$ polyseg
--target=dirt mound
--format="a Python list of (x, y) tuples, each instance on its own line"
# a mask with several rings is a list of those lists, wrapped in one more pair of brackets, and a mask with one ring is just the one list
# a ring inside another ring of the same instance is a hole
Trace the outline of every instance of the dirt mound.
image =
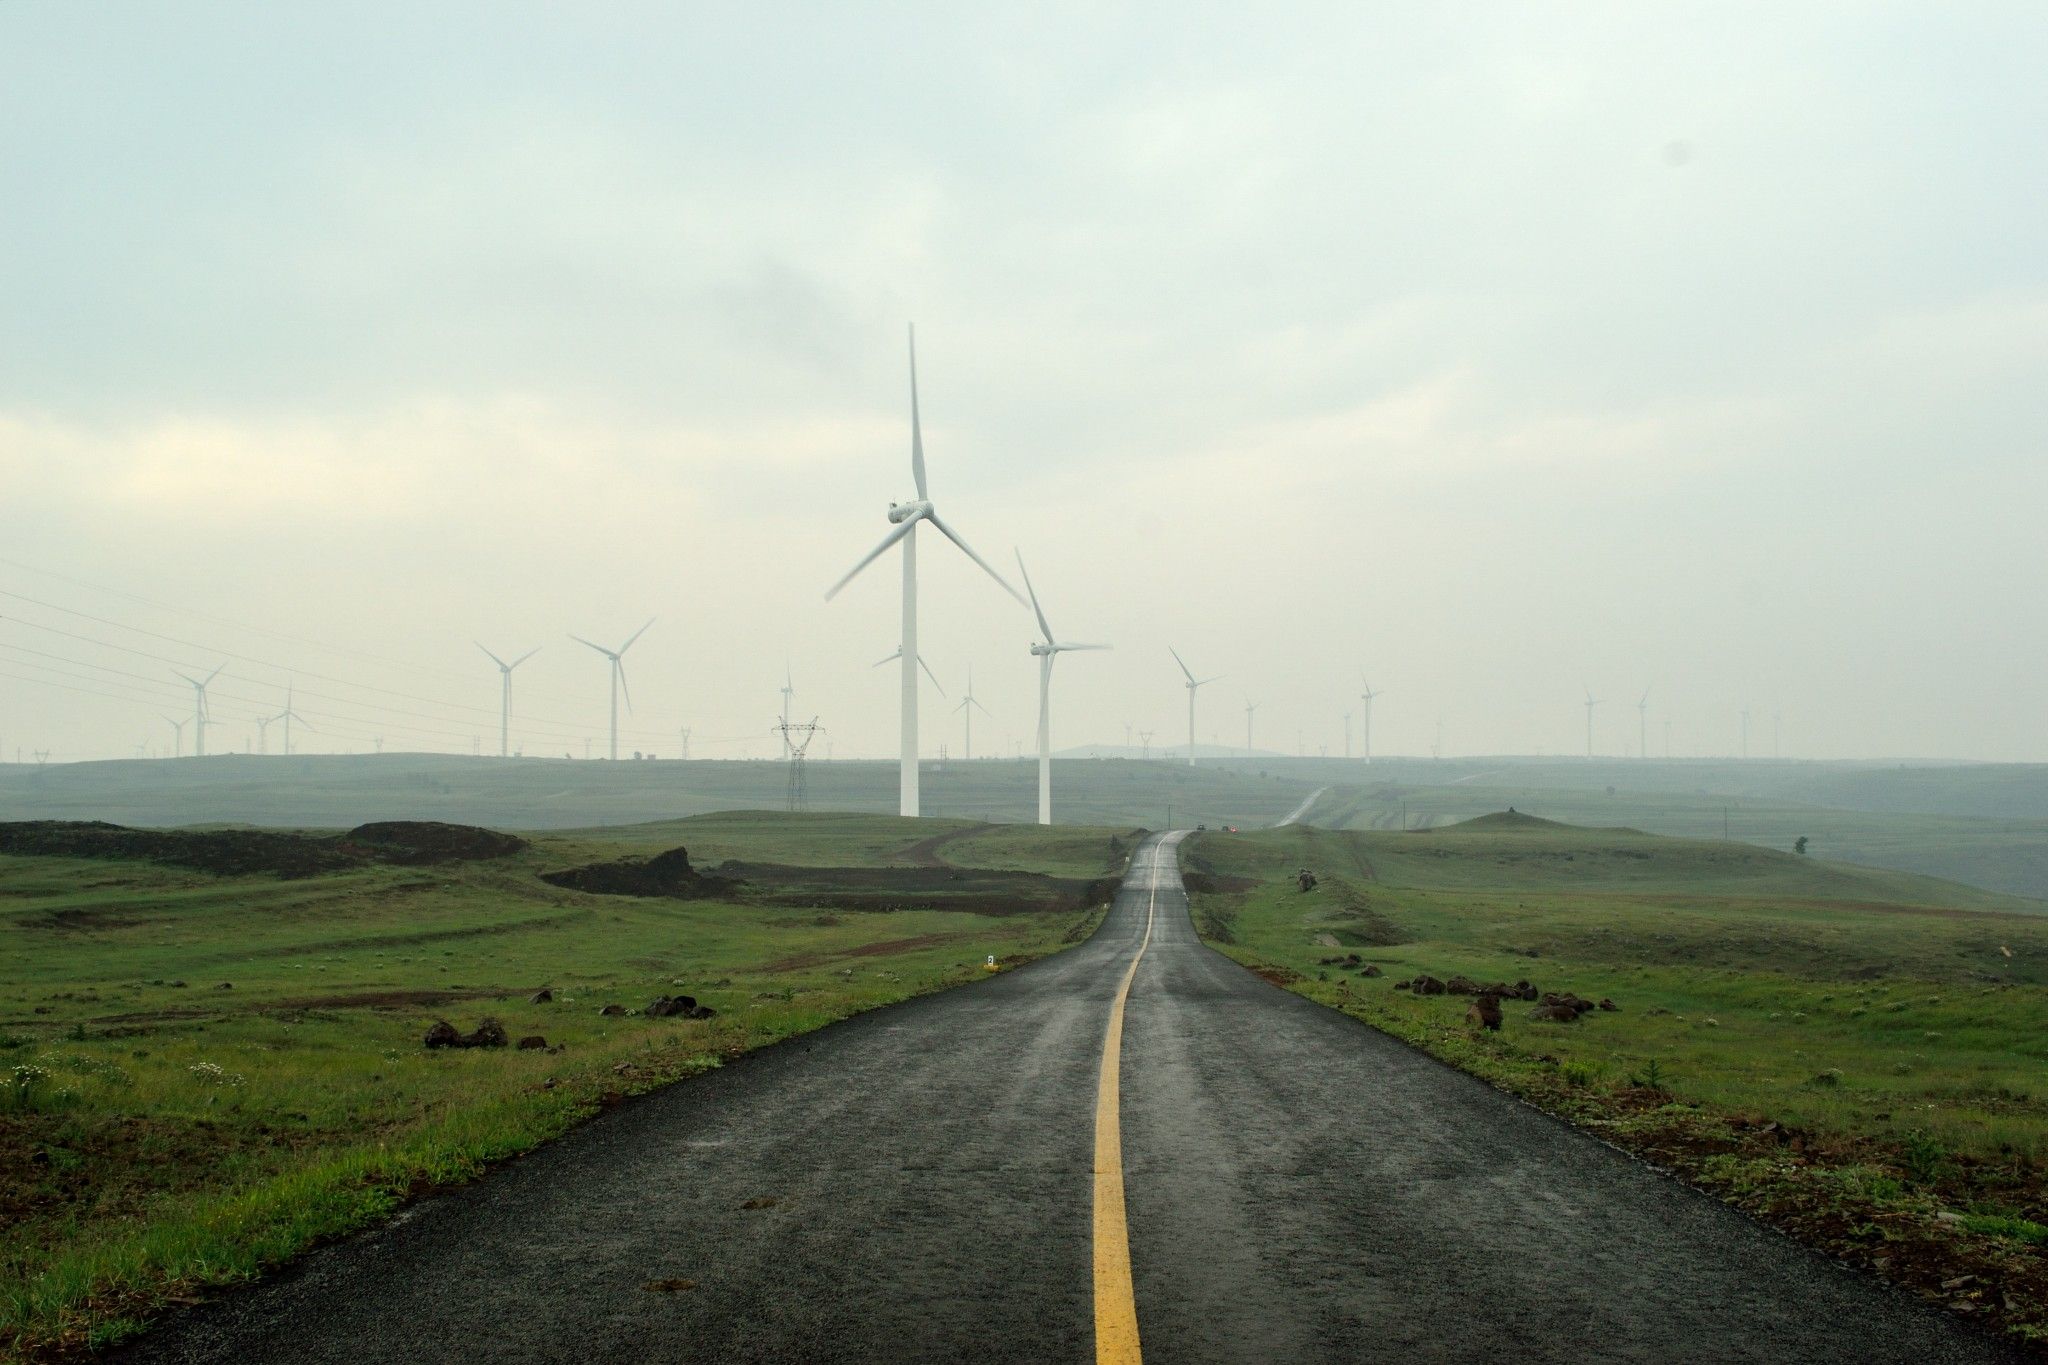
[(289, 878), (310, 876), (360, 865), (362, 859), (340, 848), (334, 839), (287, 832), (243, 829), (197, 831), (132, 829), (102, 822), (35, 821), (0, 823), (0, 853), (21, 856), (143, 860), (221, 875), (270, 873)]
[(342, 847), (378, 861), (407, 865), (489, 860), (509, 856), (525, 849), (528, 843), (519, 837), (477, 827), (428, 821), (390, 821), (363, 824), (349, 831), (341, 840)]
[(541, 879), (557, 886), (593, 894), (686, 899), (709, 897), (729, 893), (739, 884), (736, 880), (699, 873), (691, 866), (686, 848), (678, 847), (649, 858), (631, 857), (611, 862), (541, 873)]
[(374, 863), (414, 864), (501, 857), (526, 847), (524, 840), (484, 829), (427, 822), (391, 822), (364, 825), (341, 837), (262, 829), (183, 830), (135, 829), (103, 822), (36, 821), (0, 823), (0, 855), (142, 860), (227, 876), (271, 874), (286, 878), (308, 877)]

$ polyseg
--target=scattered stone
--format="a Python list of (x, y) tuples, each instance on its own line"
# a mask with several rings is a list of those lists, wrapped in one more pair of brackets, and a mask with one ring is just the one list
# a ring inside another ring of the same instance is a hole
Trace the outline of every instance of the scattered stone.
[(507, 1034), (500, 1023), (493, 1018), (484, 1018), (472, 1033), (463, 1039), (461, 1045), (465, 1047), (505, 1047), (509, 1041)]
[(1598, 1003), (1597, 1008), (1602, 1011), (1609, 1012), (1619, 1012), (1619, 1007), (1609, 998), (1603, 997)]
[(551, 989), (543, 988), (531, 994), (528, 999), (529, 1004), (541, 1004), (552, 1003), (554, 998)]
[(174, 980), (169, 983), (170, 988), (186, 988), (187, 984), (184, 980)]
[(672, 1293), (696, 1289), (696, 1281), (683, 1278), (665, 1278), (645, 1282), (642, 1286), (645, 1291)]
[(1499, 1031), (1502, 1026), (1502, 1013), (1498, 998), (1490, 994), (1482, 994), (1473, 1001), (1467, 1012), (1467, 1022), (1490, 1031)]
[(692, 1017), (697, 1005), (695, 998), (686, 995), (674, 997), (661, 996), (649, 1004), (642, 1012), (646, 1017), (658, 1018), (663, 1017)]
[(1528, 1016), (1533, 1020), (1563, 1022), (1576, 1022), (1579, 1017), (1579, 1013), (1566, 1004), (1539, 1004)]
[(231, 982), (220, 982), (213, 989), (220, 991), (232, 990), (233, 986)]
[(1481, 984), (1462, 975), (1454, 975), (1445, 985), (1445, 993), (1467, 996), (1475, 996), (1481, 994), (1484, 989)]
[(434, 1023), (426, 1032), (423, 1042), (427, 1049), (462, 1046), (462, 1042), (460, 1033), (444, 1019)]
[(624, 1007), (614, 1003), (603, 1006), (599, 1012), (601, 1016), (615, 1017), (624, 1015), (626, 1011)]
[(1307, 869), (1301, 869), (1297, 875), (1297, 883), (1300, 891), (1305, 893), (1314, 890), (1319, 884), (1317, 879), (1313, 873)]
[(779, 1202), (778, 1197), (770, 1196), (762, 1196), (748, 1199), (742, 1203), (741, 1208), (749, 1211), (760, 1210), (775, 1207)]
[(1411, 988), (1414, 993), (1420, 995), (1441, 995), (1446, 993), (1446, 982), (1425, 974), (1414, 979)]
[(1364, 977), (1373, 978), (1379, 977), (1383, 974), (1381, 968), (1373, 964), (1366, 964), (1360, 970), (1359, 974)]
[(1410, 989), (1411, 985), (1411, 980), (1403, 980), (1393, 983), (1393, 989), (1400, 991), (1406, 991)]
[(1538, 999), (1538, 993), (1535, 987), (1525, 978), (1517, 981), (1507, 994), (1514, 998), (1529, 1001), (1534, 1001)]
[(541, 1050), (546, 1049), (548, 1045), (544, 1036), (536, 1035), (528, 1035), (520, 1038), (516, 1045), (518, 1050)]

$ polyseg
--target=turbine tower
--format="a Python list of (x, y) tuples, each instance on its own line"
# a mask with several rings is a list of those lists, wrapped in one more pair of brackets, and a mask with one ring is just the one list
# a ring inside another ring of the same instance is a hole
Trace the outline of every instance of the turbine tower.
[(898, 542), (902, 543), (902, 610), (901, 641), (898, 653), (901, 674), (899, 812), (908, 818), (919, 815), (918, 723), (917, 668), (919, 663), (916, 598), (917, 580), (916, 531), (920, 521), (927, 521), (1022, 604), (1025, 600), (939, 516), (929, 496), (922, 443), (916, 380), (913, 327), (909, 334), (912, 435), (911, 465), (918, 498), (906, 503), (892, 503), (886, 517), (896, 528), (825, 593), (828, 601), (859, 573)]
[(786, 660), (785, 685), (780, 691), (782, 698), (782, 712), (780, 733), (782, 735), (785, 759), (790, 758), (793, 752), (793, 742), (789, 728), (790, 724), (790, 705), (794, 694), (793, 685), (793, 674)]
[(1194, 767), (1196, 760), (1195, 699), (1199, 687), (1220, 679), (1221, 675), (1197, 680), (1175, 650), (1168, 648), (1185, 675), (1188, 698), (1189, 739), (1188, 746), (1188, 764)]
[(284, 725), (283, 742), (283, 756), (290, 756), (292, 751), (291, 742), (291, 729), (294, 721), (313, 729), (295, 710), (292, 703), (293, 692), (292, 684), (288, 682), (286, 707), (273, 719), (282, 721)]
[(1039, 603), (1020, 552), (1017, 552), (1018, 565), (1043, 637), (1042, 641), (1031, 646), (1030, 652), (1040, 660), (1040, 704), (1038, 726), (1039, 756), (1038, 820), (1041, 825), (1051, 825), (1051, 755), (1049, 709), (1050, 679), (1057, 656), (1062, 652), (1104, 650), (1112, 646), (1097, 644), (1070, 644), (1057, 641)]
[(1246, 735), (1245, 754), (1249, 759), (1253, 746), (1253, 718), (1259, 703), (1253, 702), (1248, 696), (1245, 709), (1246, 725)]
[(509, 717), (512, 671), (536, 653), (540, 647), (536, 647), (508, 664), (478, 642), (474, 642), (501, 671), (501, 758), (509, 756)]
[(970, 664), (967, 689), (962, 702), (952, 709), (963, 713), (964, 725), (963, 761), (972, 760), (971, 738), (972, 714), (977, 709), (992, 720), (994, 717), (972, 692), (972, 672)]
[(1648, 759), (1646, 717), (1647, 699), (1650, 693), (1650, 687), (1646, 687), (1637, 705), (1639, 716), (1639, 758)]
[(630, 712), (630, 691), (625, 682), (622, 656), (653, 623), (655, 618), (651, 618), (636, 631), (615, 651), (572, 634), (571, 638), (606, 656), (610, 662), (610, 758), (615, 761), (618, 756), (618, 710), (621, 690), (625, 691), (627, 708)]
[(1372, 709), (1374, 699), (1381, 693), (1371, 688), (1370, 683), (1362, 677), (1362, 684), (1365, 690), (1360, 694), (1363, 703), (1362, 722), (1362, 745), (1364, 761), (1369, 764), (1372, 760), (1371, 731)]
[(184, 728), (188, 721), (165, 716), (165, 721), (174, 728), (175, 736), (174, 757), (182, 757), (182, 738)]
[(1593, 697), (1588, 687), (1586, 693), (1585, 707), (1586, 713), (1586, 757), (1590, 760), (1593, 756), (1593, 716), (1594, 708), (1602, 702)]
[(195, 687), (195, 710), (193, 722), (195, 730), (195, 757), (205, 757), (205, 727), (210, 721), (210, 710), (206, 688), (224, 668), (224, 664), (219, 666), (202, 681), (182, 672), (176, 674)]

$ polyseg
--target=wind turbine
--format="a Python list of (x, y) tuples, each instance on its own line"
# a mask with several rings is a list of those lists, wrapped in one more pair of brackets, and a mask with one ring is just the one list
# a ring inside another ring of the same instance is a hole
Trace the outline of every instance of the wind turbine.
[(206, 689), (224, 668), (224, 664), (219, 666), (202, 681), (180, 671), (176, 674), (195, 687), (195, 713), (193, 722), (195, 729), (195, 757), (205, 757), (205, 725), (210, 722), (210, 707), (208, 703)]
[(267, 755), (267, 733), (268, 725), (274, 722), (275, 717), (265, 716), (258, 716), (253, 719), (258, 729), (258, 750), (259, 754)]
[(1637, 707), (1639, 714), (1639, 757), (1644, 759), (1648, 758), (1646, 718), (1647, 699), (1650, 693), (1650, 687), (1646, 687), (1638, 703)]
[(292, 703), (292, 686), (288, 681), (287, 702), (285, 709), (272, 719), (284, 722), (283, 745), (283, 756), (291, 756), (291, 729), (294, 721), (311, 728), (310, 723), (296, 712)]
[(1220, 679), (1221, 675), (1197, 680), (1175, 650), (1168, 648), (1185, 675), (1188, 698), (1189, 731), (1188, 764), (1193, 767), (1196, 761), (1195, 706), (1196, 693), (1199, 687)]
[(1370, 683), (1362, 677), (1362, 684), (1366, 690), (1360, 695), (1363, 703), (1362, 726), (1362, 744), (1364, 761), (1369, 764), (1372, 759), (1371, 732), (1372, 708), (1374, 700), (1381, 693), (1371, 688)]
[(1043, 825), (1051, 825), (1051, 755), (1049, 709), (1050, 681), (1054, 664), (1058, 655), (1063, 652), (1108, 650), (1112, 645), (1060, 643), (1056, 640), (1040, 604), (1019, 551), (1017, 555), (1018, 565), (1043, 637), (1042, 641), (1031, 645), (1030, 652), (1040, 660), (1040, 705), (1038, 726), (1039, 766), (1038, 822)]
[(165, 716), (165, 721), (173, 726), (176, 738), (175, 737), (174, 757), (182, 757), (182, 741), (183, 731), (187, 721)]
[(1351, 729), (1352, 713), (1348, 711), (1343, 714), (1344, 756), (1347, 760), (1352, 757), (1351, 746)]
[(1246, 725), (1246, 737), (1245, 754), (1249, 759), (1253, 745), (1253, 720), (1258, 704), (1248, 698), (1245, 709)]
[(511, 676), (514, 669), (538, 652), (540, 647), (536, 647), (508, 664), (479, 642), (472, 642), (496, 664), (501, 673), (501, 758), (509, 756), (509, 715), (511, 691)]
[(1586, 758), (1591, 759), (1593, 755), (1593, 710), (1601, 702), (1593, 697), (1588, 687), (1586, 693), (1585, 707), (1586, 711)]
[(916, 596), (916, 531), (920, 522), (927, 521), (1022, 604), (1025, 600), (938, 515), (928, 493), (916, 384), (914, 328), (909, 332), (912, 423), (912, 472), (917, 492), (916, 500), (891, 504), (886, 517), (896, 528), (825, 593), (828, 601), (859, 573), (899, 541), (903, 548), (901, 644), (898, 653), (901, 669), (899, 811), (902, 816), (915, 817), (919, 812), (917, 665), (921, 662), (918, 650)]
[[(936, 675), (930, 668), (927, 663), (920, 654), (918, 664), (934, 687), (944, 696), (948, 695)], [(876, 662), (871, 668), (878, 668), (896, 660), (902, 656), (900, 650)]]
[(627, 706), (630, 712), (630, 689), (626, 686), (622, 660), (622, 656), (630, 647), (653, 623), (655, 618), (651, 618), (636, 631), (615, 651), (571, 634), (571, 638), (604, 655), (609, 659), (611, 684), (610, 699), (610, 758), (615, 761), (618, 756), (618, 708), (621, 689), (625, 690)]
[(964, 735), (964, 760), (972, 760), (971, 738), (972, 712), (977, 709), (991, 719), (995, 718), (974, 695), (972, 689), (972, 671), (970, 665), (967, 689), (962, 701), (952, 709), (963, 713), (965, 730)]
[(782, 698), (782, 724), (781, 733), (785, 758), (790, 758), (793, 745), (789, 737), (790, 707), (794, 693), (793, 686), (793, 676), (786, 660), (785, 686), (780, 690)]

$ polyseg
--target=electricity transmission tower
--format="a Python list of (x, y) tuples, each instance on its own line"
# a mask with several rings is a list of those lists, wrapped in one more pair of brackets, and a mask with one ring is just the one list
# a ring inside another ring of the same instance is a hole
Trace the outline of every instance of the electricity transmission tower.
[(808, 809), (806, 758), (808, 746), (824, 729), (814, 716), (809, 722), (793, 723), (785, 719), (770, 727), (781, 735), (788, 762), (787, 800), (786, 809), (793, 812)]

